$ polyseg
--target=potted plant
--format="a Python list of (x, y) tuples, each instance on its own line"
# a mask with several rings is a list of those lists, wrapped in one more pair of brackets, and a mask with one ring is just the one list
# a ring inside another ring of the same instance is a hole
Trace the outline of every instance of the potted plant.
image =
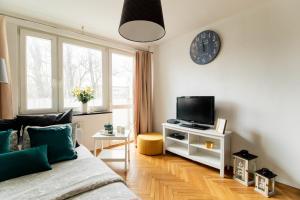
[(82, 88), (77, 87), (72, 90), (72, 92), (73, 96), (77, 98), (78, 101), (82, 103), (82, 113), (87, 113), (88, 111), (88, 102), (93, 99), (94, 99), (94, 89), (90, 87), (86, 87), (81, 89)]

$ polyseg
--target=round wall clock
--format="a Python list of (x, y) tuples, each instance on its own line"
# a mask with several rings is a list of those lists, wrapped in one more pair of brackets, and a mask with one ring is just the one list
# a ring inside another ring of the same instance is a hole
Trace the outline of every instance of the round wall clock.
[(196, 36), (191, 44), (190, 50), (190, 54), (191, 58), (194, 62), (198, 64), (203, 65), (207, 64), (213, 61), (217, 56), (219, 52), (221, 46), (221, 42), (219, 37), (217, 33), (213, 31), (207, 30), (200, 33)]

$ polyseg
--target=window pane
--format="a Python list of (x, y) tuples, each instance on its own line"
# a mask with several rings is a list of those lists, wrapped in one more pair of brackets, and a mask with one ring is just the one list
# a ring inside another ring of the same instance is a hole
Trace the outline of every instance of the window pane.
[(27, 83), (26, 81), (27, 93), (27, 109), (48, 109), (52, 108), (52, 74), (51, 51), (51, 40), (44, 39), (30, 36), (26, 36), (26, 75)]
[(89, 102), (89, 106), (103, 106), (102, 82), (102, 52), (99, 50), (84, 47), (66, 43), (63, 43), (63, 57), (64, 79), (64, 108), (74, 107), (78, 107), (81, 105), (72, 94), (72, 90), (76, 87), (84, 88), (88, 86), (93, 88), (95, 92), (95, 99)]
[(112, 104), (115, 105), (131, 105), (133, 100), (133, 57), (113, 53), (112, 56)]
[(133, 112), (132, 108), (133, 102), (133, 66), (134, 58), (131, 56), (121, 55), (123, 54), (112, 53), (112, 92), (112, 100), (113, 122), (114, 126), (124, 126), (128, 129), (133, 127)]

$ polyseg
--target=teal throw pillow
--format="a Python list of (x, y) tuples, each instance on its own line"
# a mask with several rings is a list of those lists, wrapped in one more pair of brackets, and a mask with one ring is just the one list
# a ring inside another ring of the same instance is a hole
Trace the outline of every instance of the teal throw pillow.
[(64, 124), (64, 125), (48, 127), (30, 127), (27, 129), (30, 139), (31, 147), (34, 147), (42, 145), (47, 145), (48, 147), (48, 159), (51, 164), (56, 163), (62, 161), (76, 159), (77, 157), (77, 153), (75, 150), (72, 139), (72, 129), (70, 125), (68, 124)]
[(0, 181), (4, 181), (10, 179), (33, 173), (49, 170), (51, 169), (51, 167), (48, 161), (47, 154), (47, 145), (37, 147), (28, 149), (20, 151), (16, 151), (2, 154), (0, 154)]
[(4, 153), (8, 153), (10, 150), (10, 137), (12, 133), (12, 130), (8, 130), (6, 131), (0, 131), (0, 154)]

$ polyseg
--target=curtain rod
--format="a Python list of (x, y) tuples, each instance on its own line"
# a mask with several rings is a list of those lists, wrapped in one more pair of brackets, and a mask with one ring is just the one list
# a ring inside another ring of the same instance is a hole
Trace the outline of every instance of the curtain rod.
[(153, 52), (148, 50), (136, 49), (138, 51), (148, 52), (152, 54), (155, 52)]
[[(58, 27), (50, 24), (48, 23), (41, 22), (38, 20), (39, 21), (32, 20), (25, 18), (12, 15), (4, 13), (0, 13), (0, 15), (4, 15), (4, 16), (13, 18), (25, 21), (31, 22), (33, 23), (42, 25), (58, 29)], [(69, 29), (68, 31), (70, 31)], [(72, 32), (74, 32), (73, 30)]]
[[(84, 30), (80, 31), (76, 29), (66, 27), (62, 25), (58, 25), (58, 26), (55, 25), (50, 22), (50, 24), (46, 22), (44, 22), (40, 20), (28, 19), (28, 18), (16, 16), (14, 15), (1, 12), (0, 11), (0, 15), (5, 15), (3, 16), (10, 17), (16, 19), (33, 23), (45, 26), (51, 27), (57, 29), (65, 30), (73, 33), (82, 35), (90, 37), (96, 39), (100, 40), (104, 40), (108, 42), (116, 42), (110, 39), (106, 40), (106, 39), (101, 37), (94, 34), (88, 33), (84, 33)], [(152, 54), (153, 54), (153, 52), (142, 49), (138, 49), (134, 47), (130, 47), (132, 48), (136, 50), (136, 51), (140, 51), (149, 52)], [(112, 41), (107, 41), (110, 40)], [(124, 45), (126, 44), (121, 44)], [(62, 27), (59, 27), (60, 26)]]

